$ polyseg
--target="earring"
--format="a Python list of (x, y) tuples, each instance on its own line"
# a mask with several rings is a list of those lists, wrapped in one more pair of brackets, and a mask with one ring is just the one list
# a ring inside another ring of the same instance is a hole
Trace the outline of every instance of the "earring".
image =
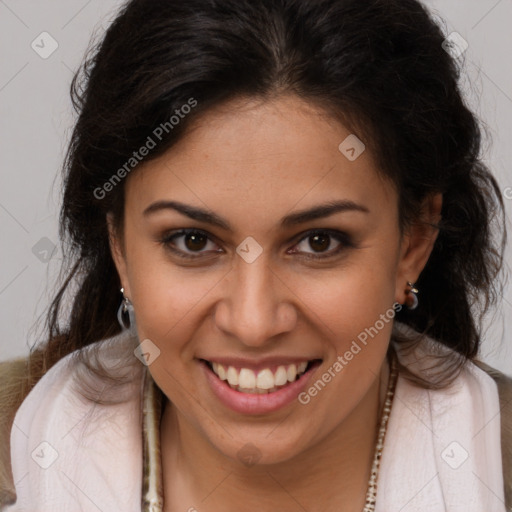
[(407, 292), (408, 296), (406, 300), (406, 304), (409, 310), (413, 310), (417, 308), (419, 301), (417, 295), (419, 291), (415, 286), (415, 284), (409, 281), (407, 283), (409, 289)]
[[(124, 294), (124, 288), (119, 289), (123, 295), (123, 300), (120, 305), (118, 309), (117, 316), (118, 321), (123, 330), (128, 330), (132, 328), (133, 308), (131, 302)], [(127, 313), (128, 312), (130, 320), (129, 324), (127, 326), (123, 317), (123, 313)]]

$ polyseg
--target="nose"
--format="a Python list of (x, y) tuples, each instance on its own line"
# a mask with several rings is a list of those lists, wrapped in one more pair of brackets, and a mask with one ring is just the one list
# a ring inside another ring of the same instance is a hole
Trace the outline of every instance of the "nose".
[(286, 285), (283, 278), (271, 268), (266, 258), (262, 255), (250, 264), (239, 257), (225, 279), (222, 298), (215, 309), (215, 325), (226, 334), (233, 337), (246, 346), (259, 347), (275, 342), (275, 337), (292, 331), (296, 324), (297, 318), (297, 312), (293, 303), (296, 296)]

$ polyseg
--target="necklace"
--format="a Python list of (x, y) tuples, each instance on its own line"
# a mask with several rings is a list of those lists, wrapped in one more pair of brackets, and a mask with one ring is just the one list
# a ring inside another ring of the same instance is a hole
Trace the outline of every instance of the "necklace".
[[(143, 468), (141, 512), (163, 512), (163, 494), (160, 445), (159, 438), (160, 422), (165, 396), (152, 379), (150, 372), (146, 369), (143, 381)], [(377, 481), (383, 447), (398, 375), (394, 357), (392, 358), (389, 378), (385, 401), (381, 414), (380, 423), (366, 496), (365, 506), (362, 512), (374, 512), (376, 503)]]
[(389, 418), (393, 401), (398, 373), (393, 356), (384, 406), (381, 415), (380, 424), (376, 442), (370, 476), (366, 496), (365, 506), (362, 512), (374, 512), (376, 503), (378, 473), (380, 466), (380, 462)]

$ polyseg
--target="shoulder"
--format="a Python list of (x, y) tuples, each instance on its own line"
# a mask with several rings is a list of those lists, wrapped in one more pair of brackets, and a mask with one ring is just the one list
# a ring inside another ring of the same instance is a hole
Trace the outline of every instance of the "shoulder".
[(482, 362), (474, 360), (474, 364), (482, 370), (493, 379), (497, 386), (498, 390), (500, 405), (502, 444), (502, 455), (504, 478), (506, 503), (510, 510), (512, 510), (512, 378)]
[[(428, 336), (423, 336), (405, 324), (396, 322), (396, 332), (403, 336), (399, 343), (394, 340), (393, 345), (399, 360), (413, 375), (417, 375), (424, 381), (432, 384), (431, 389), (444, 389), (451, 392), (455, 389), (468, 388), (472, 392), (483, 391), (494, 394), (499, 398), (502, 420), (507, 434), (512, 431), (512, 376), (507, 375), (478, 360), (466, 360), (451, 348)], [(440, 384), (447, 370), (452, 370), (452, 378), (444, 385)], [(409, 345), (401, 343), (403, 339), (413, 340)]]
[[(506, 508), (512, 512), (512, 377), (505, 374), (478, 360), (465, 360), (452, 349), (429, 337), (421, 335), (404, 324), (397, 323), (396, 328), (400, 335), (405, 335), (398, 343), (394, 340), (394, 347), (400, 362), (423, 380), (433, 383), (430, 396), (459, 397), (450, 404), (465, 403), (471, 412), (468, 417), (481, 418), (485, 416), (489, 422), (497, 423), (495, 428), (496, 434), (500, 441), (505, 496)], [(446, 375), (446, 368), (452, 369), (452, 378), (445, 386), (438, 385), (436, 369), (442, 369)], [(403, 340), (413, 340), (410, 344), (401, 342)]]
[(14, 489), (10, 468), (11, 464), (10, 457), (10, 431), (16, 412), (26, 393), (26, 377), (28, 362), (28, 358), (19, 358), (0, 362), (0, 504), (10, 503), (15, 498)]
[(476, 360), (472, 362), (481, 369), (487, 374), (496, 382), (500, 396), (500, 400), (502, 401), (504, 405), (508, 405), (510, 408), (506, 410), (511, 412), (508, 413), (512, 415), (512, 377), (505, 374), (481, 361)]
[[(0, 435), (2, 471), (0, 485), (0, 504), (13, 503), (19, 494), (29, 496), (34, 489), (21, 489), (14, 485), (26, 472), (33, 471), (31, 458), (35, 448), (43, 444), (51, 455), (59, 454), (59, 464), (72, 468), (74, 463), (63, 454), (72, 453), (76, 447), (70, 443), (92, 443), (94, 438), (98, 439), (98, 446), (107, 440), (97, 435), (97, 430), (103, 428), (103, 422), (116, 430), (126, 418), (137, 414), (139, 405), (138, 398), (140, 364), (133, 354), (132, 341), (127, 336), (120, 335), (99, 341), (69, 354), (60, 360), (45, 373), (25, 396), (22, 389), (15, 389), (23, 379), (29, 357), (2, 363), (0, 402), (1, 411), (9, 410)], [(133, 425), (130, 434), (136, 433), (137, 425)], [(134, 364), (126, 364), (127, 360)], [(85, 360), (90, 366), (84, 365)]]
[[(11, 455), (11, 441), (12, 431), (20, 420), (25, 424), (30, 424), (39, 411), (51, 400), (50, 389), (64, 389), (64, 381), (69, 377), (68, 367), (73, 353), (69, 354), (59, 361), (49, 370), (45, 372), (40, 368), (33, 376), (29, 377), (30, 369), (34, 366), (40, 366), (42, 358), (39, 352), (26, 357), (0, 362), (0, 456), (1, 460), (0, 481), (0, 504), (14, 503), (16, 496), (12, 469), (13, 461)], [(38, 360), (34, 365), (34, 359)]]

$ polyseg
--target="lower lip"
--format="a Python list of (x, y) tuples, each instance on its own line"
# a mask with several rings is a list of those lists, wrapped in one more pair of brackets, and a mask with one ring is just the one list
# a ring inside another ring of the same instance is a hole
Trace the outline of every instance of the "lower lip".
[(231, 388), (226, 381), (221, 381), (205, 362), (199, 361), (202, 367), (207, 381), (213, 392), (224, 405), (235, 411), (240, 413), (253, 415), (270, 413), (285, 407), (297, 399), (297, 397), (306, 386), (313, 373), (320, 364), (319, 362), (313, 363), (310, 368), (295, 381), (272, 393), (260, 394), (243, 393)]

